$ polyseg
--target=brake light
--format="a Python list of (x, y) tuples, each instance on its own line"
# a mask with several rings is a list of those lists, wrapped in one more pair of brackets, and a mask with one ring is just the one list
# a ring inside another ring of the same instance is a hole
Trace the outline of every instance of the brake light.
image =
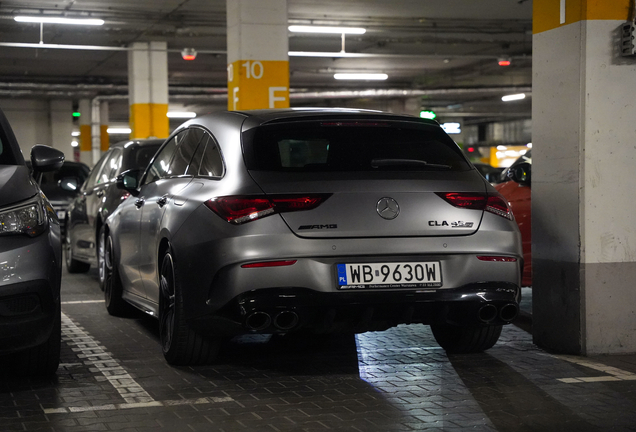
[(517, 258), (512, 257), (500, 256), (477, 256), (478, 259), (482, 261), (499, 262), (516, 262)]
[(298, 195), (249, 196), (229, 196), (213, 198), (205, 202), (205, 205), (226, 221), (235, 224), (242, 224), (277, 213), (281, 213), (308, 210), (314, 209), (328, 198), (332, 194), (300, 194)]
[(460, 208), (479, 210), (483, 210), (505, 218), (509, 220), (513, 220), (513, 215), (507, 202), (498, 192), (492, 193), (456, 192), (440, 192), (435, 193), (453, 206)]

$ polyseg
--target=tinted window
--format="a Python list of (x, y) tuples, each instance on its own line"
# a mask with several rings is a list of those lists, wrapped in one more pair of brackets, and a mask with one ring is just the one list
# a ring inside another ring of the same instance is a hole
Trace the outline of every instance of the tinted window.
[(111, 154), (112, 154), (112, 150), (104, 154), (101, 159), (97, 162), (91, 171), (85, 186), (83, 188), (84, 190), (88, 189), (92, 189), (95, 185), (99, 174), (105, 162), (109, 159)]
[(57, 187), (60, 180), (64, 178), (72, 177), (77, 178), (79, 186), (85, 181), (88, 176), (88, 170), (85, 166), (79, 165), (73, 165), (65, 163), (58, 171), (42, 172), (40, 185), (43, 190), (49, 187)]
[(205, 147), (204, 152), (200, 160), (199, 175), (207, 177), (219, 177), (223, 175), (223, 161), (216, 141), (213, 137), (206, 133), (204, 138), (205, 142)]
[(191, 128), (185, 137), (178, 146), (176, 150), (170, 166), (168, 174), (171, 176), (180, 176), (185, 175), (188, 170), (192, 157), (199, 143), (204, 135), (203, 130), (196, 128)]
[(139, 169), (144, 170), (148, 165), (150, 161), (158, 150), (162, 143), (160, 142), (154, 144), (146, 144), (142, 145), (136, 144), (126, 149), (124, 155), (122, 171), (133, 169)]
[(106, 161), (99, 175), (98, 175), (96, 183), (99, 184), (106, 183), (114, 181), (121, 167), (122, 157), (122, 153), (120, 149), (114, 149)]
[(167, 176), (171, 161), (177, 146), (185, 136), (187, 131), (182, 131), (167, 142), (157, 155), (148, 170), (143, 184), (147, 184), (155, 181), (160, 178)]
[(263, 126), (245, 137), (246, 148), (245, 152), (248, 169), (259, 170), (290, 171), (340, 171), (409, 170), (423, 171), (434, 170), (470, 170), (470, 166), (457, 146), (440, 128), (403, 122), (331, 121), (327, 122), (300, 122)]

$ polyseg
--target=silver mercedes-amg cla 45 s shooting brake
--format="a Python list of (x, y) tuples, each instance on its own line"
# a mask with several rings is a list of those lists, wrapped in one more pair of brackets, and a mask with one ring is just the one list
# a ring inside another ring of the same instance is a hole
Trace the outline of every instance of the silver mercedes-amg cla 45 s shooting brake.
[(117, 184), (131, 194), (106, 221), (105, 282), (106, 307), (111, 314), (122, 314), (131, 305), (159, 318), (162, 351), (170, 364), (198, 364), (213, 360), (223, 339), (242, 334), (301, 332), (309, 338), (315, 334), (383, 330), (402, 324), (429, 324), (438, 343), (449, 352), (478, 352), (494, 346), (504, 325), (516, 318), (520, 296), (520, 276), (523, 265), (520, 234), (507, 203), (480, 174), (436, 122), (408, 116), (357, 110), (331, 109), (288, 109), (216, 113), (185, 122), (167, 140), (144, 171), (129, 171), (118, 175)]

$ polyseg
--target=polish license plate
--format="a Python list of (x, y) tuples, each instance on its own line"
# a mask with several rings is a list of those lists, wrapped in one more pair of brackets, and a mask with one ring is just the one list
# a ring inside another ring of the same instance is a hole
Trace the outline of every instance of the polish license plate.
[(440, 262), (401, 262), (399, 263), (365, 263), (337, 264), (337, 283), (339, 289), (391, 288), (419, 288), (442, 287), (442, 281), (441, 266)]

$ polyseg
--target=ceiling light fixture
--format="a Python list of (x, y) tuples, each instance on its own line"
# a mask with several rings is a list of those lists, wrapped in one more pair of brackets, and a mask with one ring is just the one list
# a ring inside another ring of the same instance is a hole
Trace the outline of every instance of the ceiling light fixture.
[(334, 78), (338, 80), (386, 80), (388, 77), (388, 75), (384, 73), (335, 73)]
[(188, 118), (194, 118), (198, 115), (194, 112), (188, 112), (182, 111), (184, 112), (178, 111), (170, 111), (166, 114), (168, 118), (175, 118), (179, 119)]
[(519, 94), (507, 95), (502, 97), (502, 101), (509, 102), (507, 101), (521, 100), (525, 98), (526, 97), (525, 93), (521, 93)]
[(33, 23), (58, 24), (83, 25), (103, 25), (105, 20), (97, 19), (71, 18), (59, 17), (30, 16), (29, 16), (17, 16), (13, 18), (17, 22)]
[(294, 32), (306, 33), (339, 34), (363, 34), (367, 31), (365, 28), (345, 27), (316, 26), (311, 26), (293, 25), (288, 27), (289, 31)]
[(131, 128), (123, 127), (111, 127), (107, 128), (107, 133), (110, 134), (129, 134), (132, 132)]

